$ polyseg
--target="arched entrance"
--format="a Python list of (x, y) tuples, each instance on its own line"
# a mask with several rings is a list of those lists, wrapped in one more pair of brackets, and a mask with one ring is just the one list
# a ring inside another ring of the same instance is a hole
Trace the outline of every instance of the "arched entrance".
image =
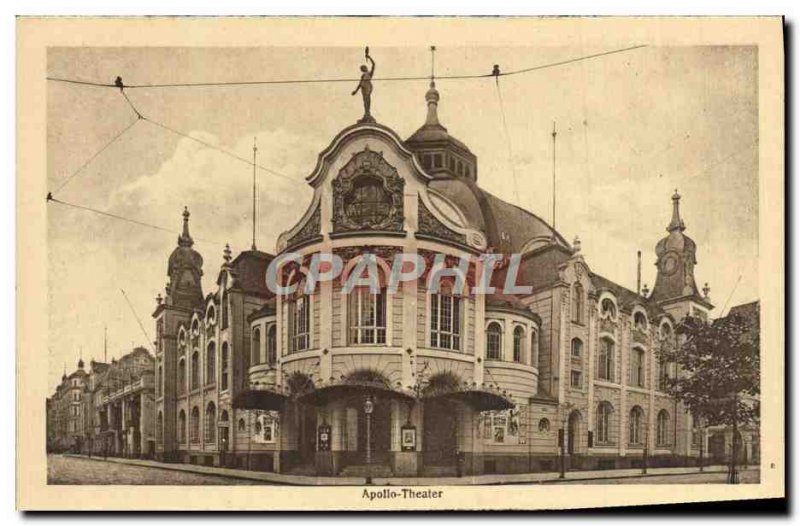
[(567, 453), (571, 455), (578, 453), (580, 445), (579, 441), (582, 417), (579, 411), (575, 410), (570, 413), (568, 420), (567, 433)]
[(711, 458), (712, 463), (725, 463), (726, 459), (725, 443), (726, 443), (725, 437), (723, 433), (714, 433), (708, 440), (709, 457)]

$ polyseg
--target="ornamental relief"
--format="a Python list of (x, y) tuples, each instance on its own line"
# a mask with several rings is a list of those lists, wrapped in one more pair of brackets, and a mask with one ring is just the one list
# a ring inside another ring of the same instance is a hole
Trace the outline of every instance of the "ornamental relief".
[(616, 325), (613, 321), (604, 318), (600, 320), (600, 327), (602, 331), (610, 333), (614, 333), (616, 329)]
[(301, 229), (288, 240), (287, 246), (296, 246), (319, 237), (321, 229), (321, 212), (320, 205), (318, 204), (309, 219)]
[(458, 233), (452, 230), (442, 223), (426, 206), (420, 197), (418, 199), (418, 233), (424, 235), (462, 244), (466, 244), (467, 240), (466, 236)]
[(398, 174), (397, 170), (384, 159), (382, 152), (373, 152), (367, 144), (363, 151), (354, 154), (332, 182), (333, 198), (333, 232), (338, 233), (368, 230), (402, 232), (404, 224), (403, 195), (405, 180)]

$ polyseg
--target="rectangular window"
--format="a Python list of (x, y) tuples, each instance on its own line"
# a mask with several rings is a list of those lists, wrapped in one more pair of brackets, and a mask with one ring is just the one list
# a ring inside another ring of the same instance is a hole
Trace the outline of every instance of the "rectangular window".
[(456, 296), (444, 294), (431, 294), (431, 346), (435, 348), (439, 348), (451, 350), (460, 350), (461, 307), (460, 304), (461, 300)]
[(374, 295), (368, 288), (364, 287), (352, 291), (349, 297), (349, 307), (348, 312), (349, 320), (349, 336), (350, 344), (376, 344), (381, 345), (386, 343), (386, 296), (384, 290)]
[(644, 387), (644, 352), (639, 349), (633, 349), (631, 355), (630, 382), (631, 385), (639, 387)]
[(579, 389), (582, 388), (582, 375), (581, 371), (572, 370), (570, 376), (570, 383), (571, 387)]
[(308, 349), (310, 345), (310, 300), (306, 297), (300, 297), (289, 304), (289, 325), (291, 330), (290, 337), (291, 350), (294, 352), (302, 351)]
[(602, 338), (600, 341), (600, 351), (598, 354), (598, 379), (608, 381), (613, 381), (613, 363), (614, 345), (612, 341), (606, 338)]

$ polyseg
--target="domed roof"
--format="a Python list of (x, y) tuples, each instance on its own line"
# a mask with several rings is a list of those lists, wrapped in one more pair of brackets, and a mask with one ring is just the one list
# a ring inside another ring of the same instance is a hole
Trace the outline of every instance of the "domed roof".
[(480, 188), (474, 181), (464, 178), (449, 177), (434, 180), (429, 183), (429, 187), (449, 199), (460, 209), (471, 226), (482, 231), (486, 234), (489, 246), (500, 252), (507, 253), (519, 253), (531, 241), (535, 239), (549, 240), (554, 239), (557, 244), (571, 250), (570, 245), (562, 236), (543, 220), (534, 214), (517, 206), (506, 202)]
[(694, 255), (696, 251), (696, 243), (688, 236), (684, 232), (686, 228), (684, 221), (680, 217), (679, 203), (681, 197), (676, 190), (672, 197), (673, 205), (673, 212), (671, 221), (666, 229), (670, 234), (666, 237), (661, 239), (656, 246), (656, 254), (659, 258), (665, 253), (669, 251), (684, 252), (690, 253)]
[(172, 275), (174, 270), (181, 267), (191, 267), (199, 270), (202, 266), (203, 262), (202, 256), (192, 248), (194, 243), (192, 238), (189, 233), (188, 222), (190, 214), (186, 206), (183, 213), (183, 227), (182, 234), (178, 237), (177, 246), (173, 251), (168, 260), (168, 275)]

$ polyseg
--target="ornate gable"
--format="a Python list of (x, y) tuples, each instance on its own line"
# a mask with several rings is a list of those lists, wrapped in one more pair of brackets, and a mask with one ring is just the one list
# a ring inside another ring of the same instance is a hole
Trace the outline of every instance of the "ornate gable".
[(384, 158), (382, 152), (371, 151), (368, 145), (362, 151), (354, 154), (332, 182), (333, 196), (333, 233), (340, 233), (362, 231), (403, 232), (404, 220), (403, 198), (405, 181)]

